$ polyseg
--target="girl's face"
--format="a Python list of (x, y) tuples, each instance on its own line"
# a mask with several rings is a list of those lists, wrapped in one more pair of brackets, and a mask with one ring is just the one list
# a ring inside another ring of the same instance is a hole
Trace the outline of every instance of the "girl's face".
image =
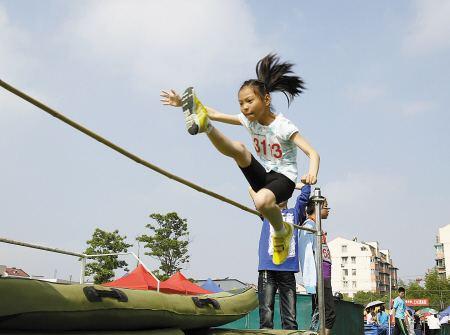
[(239, 92), (238, 97), (241, 111), (250, 122), (260, 120), (261, 118), (265, 114), (266, 110), (269, 111), (270, 99), (266, 102), (259, 96), (251, 86), (244, 86)]

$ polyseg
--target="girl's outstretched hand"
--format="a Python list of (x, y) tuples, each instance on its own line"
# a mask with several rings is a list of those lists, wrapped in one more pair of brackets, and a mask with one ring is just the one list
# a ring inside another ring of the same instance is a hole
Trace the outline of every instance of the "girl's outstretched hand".
[(301, 182), (307, 185), (312, 185), (316, 184), (317, 180), (317, 177), (311, 174), (305, 174), (307, 175), (303, 175), (300, 180), (301, 180)]
[(161, 101), (163, 105), (167, 105), (177, 107), (181, 107), (181, 98), (172, 88), (170, 91), (166, 91), (162, 90), (160, 94), (161, 98), (160, 101)]

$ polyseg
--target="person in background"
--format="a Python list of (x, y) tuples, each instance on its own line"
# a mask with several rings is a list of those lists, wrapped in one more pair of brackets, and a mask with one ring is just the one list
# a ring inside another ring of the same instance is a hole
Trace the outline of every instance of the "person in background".
[(413, 316), (414, 318), (414, 329), (420, 330), (421, 328), (421, 324), (419, 314), (418, 316), (416, 312)]
[(398, 290), (398, 295), (394, 300), (393, 309), (392, 311), (395, 316), (395, 324), (394, 331), (393, 335), (408, 335), (408, 332), (407, 327), (405, 322), (406, 310), (406, 304), (404, 300), (405, 294), (405, 290), (403, 287), (399, 287)]
[[(264, 219), (259, 242), (258, 288), (260, 327), (262, 329), (273, 329), (275, 294), (279, 290), (280, 306), (280, 312), (282, 328), (286, 330), (298, 330), (296, 318), (296, 286), (295, 273), (299, 272), (298, 249), (298, 236), (297, 229), (294, 229), (294, 233), (290, 245), (290, 251), (286, 261), (279, 265), (274, 264), (272, 257), (273, 253), (273, 245), (272, 241), (273, 229), (267, 219)], [(294, 208), (287, 208), (287, 201), (278, 204), (281, 210), (283, 221), (293, 224), (300, 225), (305, 219), (305, 208), (310, 196), (311, 186), (298, 183), (295, 188), (302, 190), (298, 196)], [(249, 193), (255, 192), (250, 188)]]
[(373, 307), (369, 307), (369, 308), (366, 315), (366, 323), (369, 324), (373, 324), (377, 321), (374, 318), (374, 314)]
[(379, 326), (380, 330), (379, 334), (377, 335), (383, 335), (387, 334), (389, 317), (385, 310), (385, 306), (383, 305), (381, 305), (379, 311), (376, 316), (376, 321)]
[[(299, 254), (300, 266), (302, 271), (303, 283), (307, 292), (312, 295), (312, 318), (310, 330), (317, 331), (319, 326), (318, 317), (318, 304), (316, 291), (317, 283), (317, 272), (315, 260), (316, 240), (315, 234), (304, 230), (299, 231)], [(334, 300), (331, 283), (331, 255), (326, 240), (326, 232), (322, 236), (322, 241), (320, 249), (322, 253), (322, 269), (324, 284), (325, 323), (325, 334), (329, 335), (336, 319)], [(306, 207), (307, 218), (303, 225), (305, 228), (316, 229), (316, 223), (315, 204), (311, 197)], [(322, 220), (327, 219), (329, 214), (329, 209), (327, 200), (325, 199), (320, 215)]]
[(439, 320), (436, 316), (436, 314), (432, 314), (428, 316), (427, 315), (426, 319), (428, 326), (428, 327), (430, 331), (430, 335), (435, 335), (439, 334), (440, 330), (440, 325)]

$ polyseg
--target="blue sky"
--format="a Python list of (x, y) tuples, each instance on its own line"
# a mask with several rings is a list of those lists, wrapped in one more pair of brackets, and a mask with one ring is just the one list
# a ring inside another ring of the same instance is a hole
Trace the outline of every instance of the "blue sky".
[[(159, 105), (159, 89), (174, 88), (180, 91), (188, 85), (194, 85), (205, 103), (227, 113), (238, 113), (237, 91), (242, 81), (254, 77), (255, 62), (267, 53), (276, 52), (284, 59), (296, 63), (295, 71), (305, 79), (308, 90), (288, 108), (283, 95), (273, 97), (276, 110), (290, 118), (321, 155), (319, 185), (329, 200), (332, 211), (325, 225), (329, 238), (340, 236), (365, 241), (378, 241), (383, 249), (389, 249), (403, 279), (411, 279), (424, 274), (434, 263), (434, 243), (438, 228), (450, 223), (449, 204), (449, 107), (450, 5), (447, 1), (311, 2), (285, 1), (226, 1), (38, 1), (0, 1), (0, 77), (75, 120), (149, 161), (182, 177), (250, 206), (246, 182), (233, 162), (215, 152), (204, 136), (192, 137), (185, 131), (181, 112)], [(0, 223), (3, 237), (78, 251), (83, 250), (96, 227), (108, 230), (117, 229), (131, 241), (143, 232), (150, 213), (175, 211), (188, 220), (192, 239), (190, 250), (191, 262), (185, 272), (192, 277), (236, 277), (249, 282), (256, 282), (257, 252), (260, 224), (258, 218), (175, 183), (119, 155), (5, 91), (0, 90), (0, 147), (3, 157), (0, 172)], [(51, 276), (79, 278), (78, 263), (76, 259), (0, 244), (0, 263), (23, 268), (31, 274)], [(229, 137), (251, 144), (244, 128), (218, 124)], [(307, 169), (307, 160), (299, 154), (300, 171)], [(151, 268), (157, 265), (152, 259), (144, 258)]]

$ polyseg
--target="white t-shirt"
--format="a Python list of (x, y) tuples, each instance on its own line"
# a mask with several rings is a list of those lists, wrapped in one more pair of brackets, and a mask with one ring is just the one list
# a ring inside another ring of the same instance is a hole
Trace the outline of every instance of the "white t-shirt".
[(241, 113), (237, 115), (242, 125), (246, 127), (252, 137), (253, 144), (256, 152), (267, 173), (272, 170), (279, 173), (283, 174), (295, 183), (297, 179), (298, 172), (297, 165), (297, 147), (290, 139), (292, 135), (298, 132), (298, 128), (289, 120), (281, 114), (276, 115), (275, 119), (269, 126), (262, 125), (256, 121), (251, 122)]
[(439, 329), (440, 329), (440, 325), (439, 320), (438, 318), (432, 315), (430, 315), (426, 317), (426, 318), (428, 325), (429, 329), (434, 329), (432, 330)]

